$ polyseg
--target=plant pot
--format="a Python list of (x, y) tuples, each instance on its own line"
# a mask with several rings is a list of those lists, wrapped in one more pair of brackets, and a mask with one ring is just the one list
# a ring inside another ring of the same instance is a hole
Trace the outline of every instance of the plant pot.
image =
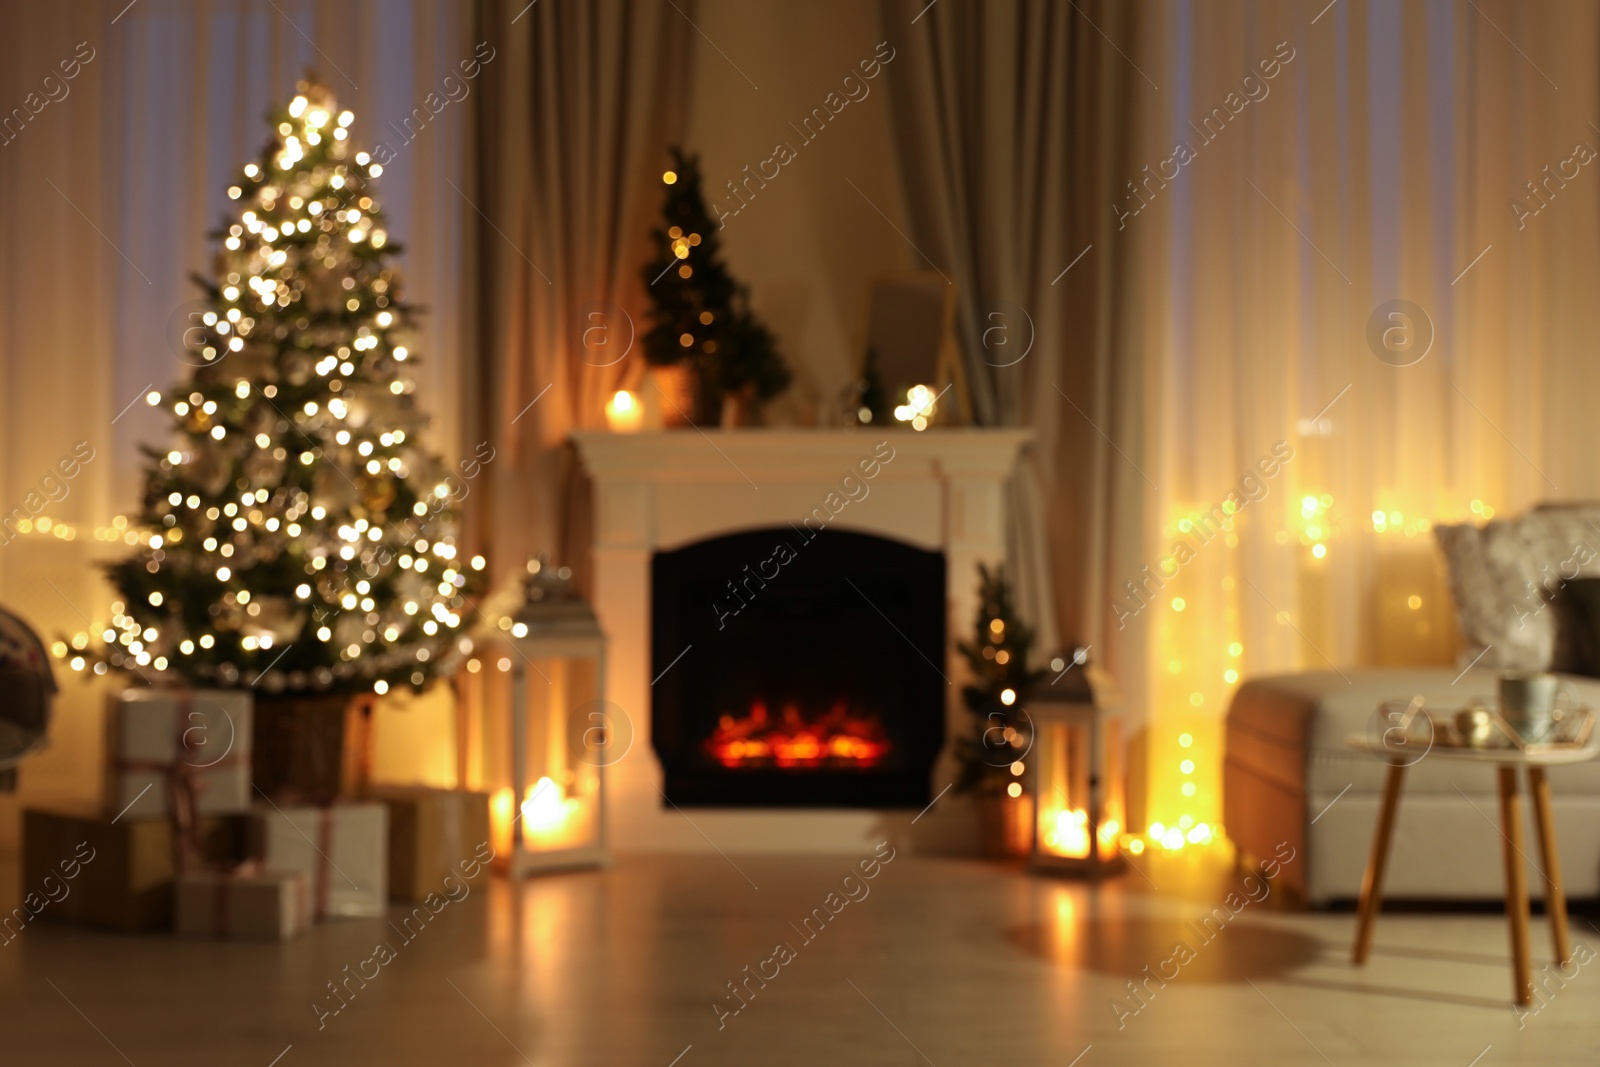
[(666, 366), (654, 366), (649, 369), (651, 402), (658, 405), (661, 428), (666, 429), (688, 428), (693, 417), (695, 384), (687, 364), (680, 363)]
[(325, 805), (342, 796), (364, 796), (370, 780), (370, 726), (375, 697), (369, 694), (317, 694), (257, 697), (254, 710), (251, 759), (253, 784), (274, 803)]
[(659, 396), (662, 428), (679, 429), (716, 426), (721, 422), (722, 401), (701, 362), (693, 357), (672, 365), (652, 367), (650, 373), (653, 384)]
[(756, 395), (754, 385), (746, 385), (736, 392), (723, 394), (721, 398), (720, 425), (725, 429), (730, 429), (760, 425), (760, 403)]
[(998, 860), (1013, 860), (1024, 859), (1031, 853), (1032, 845), (1033, 799), (1030, 795), (1012, 797), (1002, 792), (981, 792), (976, 797), (979, 819), (981, 850), (986, 858)]

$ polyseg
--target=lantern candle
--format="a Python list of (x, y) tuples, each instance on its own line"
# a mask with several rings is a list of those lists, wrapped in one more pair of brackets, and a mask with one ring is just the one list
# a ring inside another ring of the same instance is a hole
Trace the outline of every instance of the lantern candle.
[(491, 833), (491, 844), (497, 856), (511, 856), (514, 842), (515, 803), (513, 790), (507, 786), (495, 791), (491, 798), (490, 811)]
[(1046, 817), (1044, 824), (1053, 827), (1045, 833), (1042, 846), (1054, 854), (1076, 858), (1084, 858), (1090, 855), (1087, 811), (1080, 809), (1062, 809), (1056, 812), (1053, 819)]
[(534, 847), (564, 844), (574, 836), (573, 817), (579, 806), (578, 798), (565, 796), (563, 788), (549, 777), (542, 777), (536, 784), (528, 787), (527, 795), (521, 806), (524, 837), (526, 843)]

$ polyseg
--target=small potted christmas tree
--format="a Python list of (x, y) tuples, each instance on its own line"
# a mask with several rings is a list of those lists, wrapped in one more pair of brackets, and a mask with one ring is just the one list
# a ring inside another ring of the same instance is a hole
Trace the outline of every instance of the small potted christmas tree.
[(750, 308), (748, 290), (734, 281), (722, 259), (717, 223), (708, 212), (702, 193), (698, 159), (673, 148), (673, 166), (664, 173), (663, 226), (651, 232), (657, 253), (641, 272), (651, 301), (650, 328), (642, 340), (646, 359), (656, 367), (682, 367), (690, 377), (694, 411), (682, 414), (697, 425), (709, 422), (735, 426), (755, 421), (760, 404), (780, 394), (790, 383), (792, 374), (779, 353), (774, 336)]
[(973, 640), (956, 643), (977, 680), (963, 687), (962, 696), (972, 719), (969, 735), (956, 739), (955, 752), (960, 768), (954, 791), (974, 794), (979, 809), (984, 852), (994, 858), (1018, 858), (1026, 854), (1031, 844), (1031, 799), (1023, 792), (1022, 769), (1033, 740), (1033, 729), (1022, 699), (1049, 672), (1029, 668), (1029, 657), (1035, 635), (1018, 619), (1003, 566), (990, 570), (979, 563), (979, 605), (974, 622)]
[(160, 683), (254, 690), (257, 781), (268, 790), (289, 771), (273, 762), (317, 760), (338, 775), (344, 711), (352, 699), (404, 685), (419, 690), (441, 666), (470, 611), (465, 599), (485, 561), (462, 558), (451, 508), (453, 472), (421, 443), (425, 418), (413, 402), (416, 357), (408, 346), (414, 318), (392, 262), (397, 252), (372, 188), (383, 167), (350, 142), (351, 111), (339, 111), (330, 89), (302, 81), (294, 98), (270, 116), (272, 136), (227, 192), (238, 208), (222, 221), (212, 279), (200, 279), (206, 308), (190, 334), (190, 380), (148, 399), (171, 412), (174, 438), (165, 449), (149, 449), (136, 555), (108, 568), (119, 594), (108, 626), (73, 638), (74, 664), (98, 673), (117, 668)]

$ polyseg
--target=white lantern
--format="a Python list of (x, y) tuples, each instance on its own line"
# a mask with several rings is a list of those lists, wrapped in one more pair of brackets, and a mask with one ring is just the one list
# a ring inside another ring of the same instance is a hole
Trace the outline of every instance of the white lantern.
[(613, 714), (603, 698), (605, 638), (590, 607), (579, 599), (548, 602), (530, 601), (513, 617), (505, 617), (489, 636), (476, 639), (458, 678), (458, 777), (462, 783), (491, 794), (491, 840), (502, 868), (513, 877), (543, 871), (607, 864), (605, 769), (616, 751)]
[(1028, 696), (1025, 707), (1034, 727), (1033, 744), (1026, 761), (1034, 804), (1032, 867), (1037, 870), (1105, 874), (1119, 869), (1123, 861), (1119, 840), (1126, 828), (1126, 765), (1122, 714), (1106, 678), (1092, 666), (1071, 669), (1053, 686), (1047, 684)]

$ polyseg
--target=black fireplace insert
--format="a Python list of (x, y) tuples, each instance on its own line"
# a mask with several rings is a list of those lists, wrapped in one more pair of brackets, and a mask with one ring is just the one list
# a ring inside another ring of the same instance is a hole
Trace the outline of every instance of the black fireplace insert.
[(782, 527), (726, 535), (653, 556), (652, 574), (652, 744), (665, 769), (665, 798), (678, 807), (922, 808), (931, 799), (930, 772), (945, 739), (946, 566), (943, 555), (882, 537), (840, 530)]

